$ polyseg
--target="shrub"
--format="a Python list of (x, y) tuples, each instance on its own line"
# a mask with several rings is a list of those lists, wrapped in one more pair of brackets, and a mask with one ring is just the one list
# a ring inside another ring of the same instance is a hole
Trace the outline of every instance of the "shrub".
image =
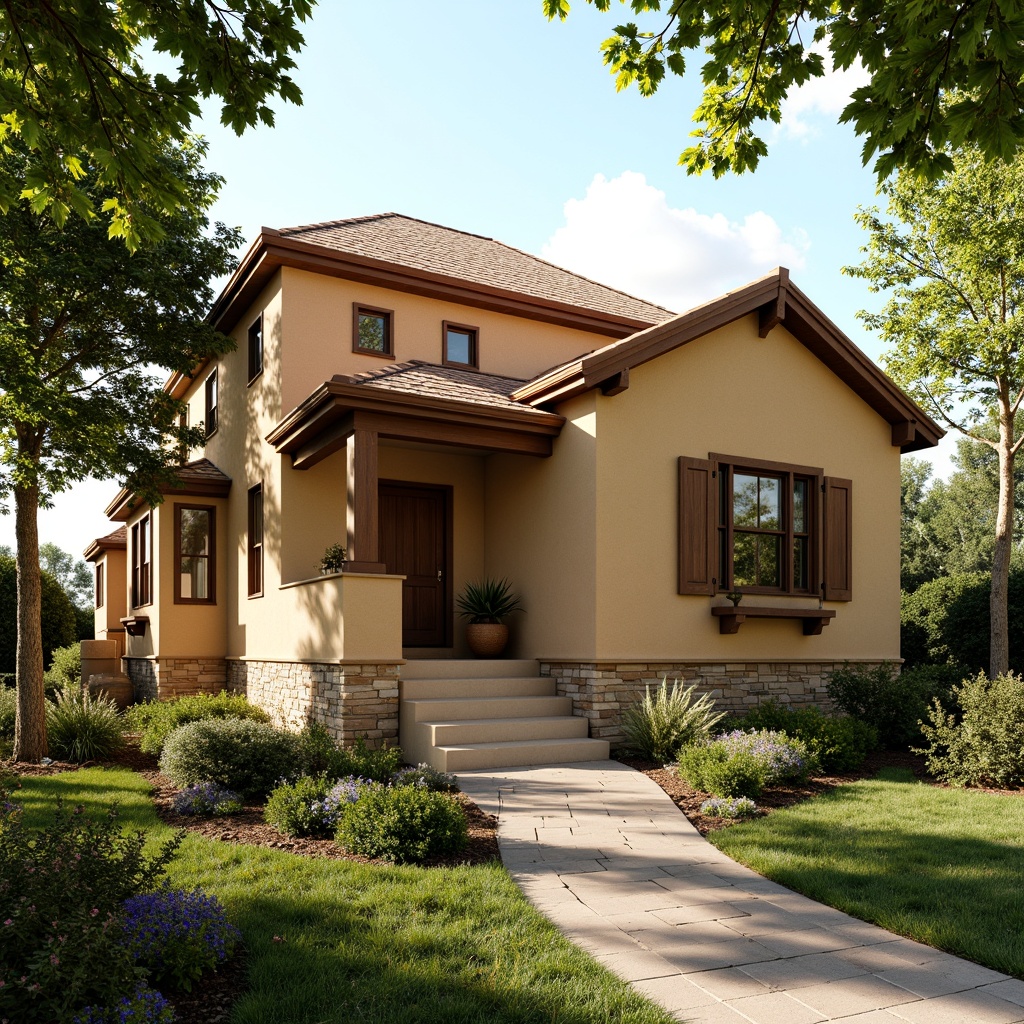
[(53, 701), (46, 704), (46, 725), (50, 749), (57, 757), (76, 762), (106, 758), (119, 749), (123, 742), (123, 723), (116, 703), (104, 697), (93, 697), (87, 692), (66, 688), (57, 692)]
[(86, 1007), (73, 1017), (73, 1024), (172, 1024), (176, 1019), (173, 1007), (160, 993), (140, 982), (131, 996), (124, 996), (114, 1004), (106, 1007)]
[(706, 694), (694, 699), (695, 684), (681, 690), (679, 680), (674, 681), (669, 692), (667, 678), (663, 678), (652, 699), (650, 686), (646, 687), (645, 697), (625, 710), (623, 717), (623, 728), (629, 747), (640, 756), (663, 763), (674, 759), (683, 746), (704, 741), (710, 733), (711, 728), (725, 716), (714, 712), (713, 700)]
[(985, 785), (1003, 788), (1018, 788), (1024, 785), (1024, 679), (1010, 672), (989, 680), (983, 672), (954, 686), (953, 700), (960, 714), (947, 714), (938, 700), (934, 702), (922, 730), (928, 745), (918, 752), (925, 753), (929, 771), (941, 779), (954, 785)]
[(713, 797), (703, 802), (700, 807), (700, 813), (707, 816), (732, 819), (754, 815), (757, 811), (757, 805), (753, 800), (743, 797), (729, 799), (725, 798)]
[(130, 730), (141, 732), (140, 747), (143, 751), (159, 755), (169, 734), (178, 727), (187, 723), (212, 719), (237, 718), (269, 723), (269, 715), (259, 707), (250, 703), (243, 695), (222, 691), (218, 694), (195, 694), (168, 701), (155, 701), (136, 705), (127, 710), (126, 717)]
[(357, 800), (366, 790), (380, 784), (349, 777), (336, 781), (321, 776), (316, 778), (303, 777), (292, 784), (285, 783), (275, 789), (268, 800), (264, 815), (267, 822), (288, 836), (308, 836), (326, 838), (334, 835), (344, 806)]
[(824, 772), (839, 772), (852, 771), (861, 765), (869, 752), (877, 746), (877, 732), (873, 726), (849, 716), (833, 717), (824, 714), (814, 705), (793, 709), (776, 701), (768, 701), (754, 708), (734, 724), (747, 730), (771, 730), (784, 732), (787, 736), (802, 740), (814, 756), (820, 770)]
[(721, 797), (757, 797), (763, 788), (790, 779), (803, 778), (816, 767), (814, 759), (802, 741), (788, 738), (785, 734), (770, 731), (746, 732), (737, 730), (717, 737), (708, 744), (685, 747), (680, 754), (676, 771), (695, 789)]
[(388, 784), (403, 762), (401, 748), (394, 746), (372, 750), (368, 749), (362, 737), (351, 747), (346, 748), (336, 743), (322, 723), (310, 721), (299, 736), (299, 752), (300, 774), (313, 777), (322, 775), (335, 780), (351, 776)]
[(450, 796), (404, 785), (397, 788), (369, 788), (356, 801), (343, 807), (336, 837), (338, 842), (350, 852), (370, 857), (379, 857), (399, 863), (419, 863), (436, 856), (455, 853), (465, 848), (468, 836), (465, 814), (457, 801)]
[(134, 963), (143, 968), (154, 983), (168, 983), (190, 992), (192, 983), (200, 978), (205, 970), (215, 967), (230, 956), (241, 935), (228, 921), (223, 907), (216, 898), (198, 891), (175, 890), (166, 886), (155, 892), (134, 896), (124, 902), (121, 940), (128, 950)]
[(12, 687), (0, 687), (0, 737), (7, 738), (14, 738), (17, 703), (16, 689)]
[(181, 843), (181, 835), (173, 837), (151, 856), (145, 855), (146, 837), (143, 832), (121, 832), (115, 807), (97, 820), (57, 803), (52, 824), (41, 830), (26, 828), (18, 805), (2, 797), (0, 801), (0, 903), (6, 918), (0, 926), (0, 1018), (25, 1024), (47, 1024), (67, 1020), (83, 1006), (113, 1007), (124, 993), (134, 991), (139, 972), (120, 943), (116, 919), (126, 898), (153, 888)]
[(396, 786), (413, 786), (435, 792), (458, 793), (460, 789), (455, 775), (441, 771), (425, 763), (421, 763), (415, 767), (407, 767), (399, 770), (392, 776), (392, 784)]
[(160, 759), (160, 768), (180, 789), (201, 782), (212, 782), (248, 796), (262, 796), (268, 793), (279, 780), (289, 777), (294, 771), (297, 745), (295, 737), (263, 722), (236, 718), (214, 718), (186, 723), (176, 728), (166, 739)]
[(931, 700), (948, 692), (951, 668), (924, 667), (901, 674), (889, 663), (869, 667), (845, 665), (833, 672), (827, 684), (827, 691), (830, 698), (841, 711), (875, 728), (882, 748), (906, 748), (920, 737), (920, 721), (925, 715)]
[(177, 814), (203, 816), (226, 815), (237, 813), (242, 810), (242, 803), (238, 794), (212, 782), (202, 782), (185, 788), (174, 797), (173, 808)]
[(81, 646), (78, 642), (53, 650), (51, 668), (45, 673), (46, 682), (56, 688), (71, 686), (80, 687), (82, 680)]
[[(77, 634), (75, 611), (71, 601), (56, 579), (50, 573), (41, 570), (41, 623), (44, 666), (49, 666), (53, 652), (57, 648), (75, 643)], [(6, 625), (0, 632), (0, 672), (14, 673), (16, 669), (16, 650), (17, 632), (13, 625), (17, 621), (16, 608), (16, 565), (14, 557), (0, 554), (0, 621)]]
[(748, 752), (760, 767), (763, 785), (770, 786), (790, 779), (804, 779), (818, 768), (815, 760), (804, 742), (781, 733), (768, 730), (748, 731), (736, 730), (716, 737), (714, 742), (723, 746), (729, 756)]

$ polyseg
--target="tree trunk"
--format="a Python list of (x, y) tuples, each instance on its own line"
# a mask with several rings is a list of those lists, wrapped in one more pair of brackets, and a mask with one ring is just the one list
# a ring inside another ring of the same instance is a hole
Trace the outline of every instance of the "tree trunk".
[(39, 490), (37, 483), (29, 486), (16, 485), (14, 489), (17, 548), (17, 658), (16, 667), (17, 707), (13, 756), (15, 761), (37, 762), (48, 753), (45, 718), (44, 672), (41, 626), (41, 578), (38, 545), (38, 528), (37, 521)]
[(1008, 387), (1000, 381), (999, 394), (999, 441), (998, 445), (999, 473), (999, 490), (990, 599), (990, 679), (1006, 672), (1009, 667), (1008, 617), (1008, 597), (1009, 571), (1012, 546), (1014, 499), (1014, 455), (1012, 450), (1014, 441), (1014, 418), (1010, 406)]

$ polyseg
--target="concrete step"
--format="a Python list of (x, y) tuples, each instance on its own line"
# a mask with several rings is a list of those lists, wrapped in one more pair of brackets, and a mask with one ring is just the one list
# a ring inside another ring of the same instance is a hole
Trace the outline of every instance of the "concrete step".
[(609, 756), (609, 743), (604, 740), (582, 738), (578, 739), (550, 739), (526, 741), (496, 742), (443, 746), (434, 747), (435, 757), (434, 766), (442, 770), (452, 772), (528, 765), (566, 763), (595, 760), (606, 760)]
[(423, 699), (405, 700), (401, 702), (401, 711), (416, 723), (444, 721), (463, 721), (471, 719), (485, 719), (558, 716), (572, 714), (571, 702), (568, 697), (550, 696), (504, 696), (500, 697)]
[(586, 738), (588, 734), (588, 721), (582, 717), (568, 716), (503, 718), (418, 723), (430, 731), (431, 743), (435, 746), (447, 746), (509, 741)]
[(511, 677), (472, 678), (401, 679), (399, 685), (401, 700), (423, 699), (493, 697), (510, 696), (555, 696), (555, 681), (550, 677), (538, 677), (515, 676)]
[(402, 680), (417, 679), (502, 678), (527, 676), (534, 677), (539, 674), (539, 665), (536, 660), (526, 659), (417, 659), (408, 661), (399, 669)]

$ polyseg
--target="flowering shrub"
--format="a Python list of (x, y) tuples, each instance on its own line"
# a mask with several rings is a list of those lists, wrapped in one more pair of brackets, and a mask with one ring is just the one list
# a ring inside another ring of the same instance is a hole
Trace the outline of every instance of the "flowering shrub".
[(753, 800), (746, 797), (732, 798), (725, 798), (713, 797), (703, 802), (700, 807), (700, 813), (707, 816), (732, 819), (749, 816), (755, 814), (757, 810), (757, 805)]
[(88, 1006), (73, 1018), (73, 1024), (173, 1024), (176, 1018), (173, 1009), (168, 1002), (160, 993), (140, 982), (131, 996), (124, 996), (113, 1005), (105, 1007)]
[(425, 763), (421, 763), (414, 768), (408, 767), (398, 770), (392, 777), (392, 785), (399, 786), (414, 786), (434, 792), (446, 792), (451, 793), (458, 792), (460, 788), (455, 775), (441, 771)]
[(242, 810), (242, 803), (238, 794), (212, 782), (200, 782), (186, 788), (174, 796), (173, 807), (177, 814), (209, 816), (234, 814)]
[(285, 834), (292, 836), (311, 836), (321, 838), (333, 836), (344, 806), (357, 800), (364, 791), (377, 785), (351, 776), (334, 782), (322, 776), (317, 778), (305, 777), (292, 784), (285, 783), (275, 789), (268, 800), (264, 815), (267, 822)]
[(241, 934), (228, 922), (223, 907), (216, 898), (197, 891), (175, 890), (165, 886), (158, 891), (134, 896), (124, 902), (121, 926), (123, 942), (135, 963), (144, 969), (155, 983), (168, 982), (189, 992), (192, 982), (199, 979), (206, 969), (215, 967), (232, 953)]
[(766, 730), (751, 731), (735, 730), (715, 737), (714, 743), (722, 745), (729, 757), (741, 752), (749, 753), (758, 764), (762, 774), (762, 785), (770, 786), (787, 779), (805, 778), (816, 765), (804, 741), (789, 738), (785, 733)]
[(765, 786), (775, 785), (786, 779), (803, 778), (817, 766), (803, 741), (789, 739), (785, 734), (768, 731), (746, 732), (737, 730), (718, 736), (708, 744), (686, 747), (680, 754), (676, 771), (696, 789), (721, 797), (757, 797)]

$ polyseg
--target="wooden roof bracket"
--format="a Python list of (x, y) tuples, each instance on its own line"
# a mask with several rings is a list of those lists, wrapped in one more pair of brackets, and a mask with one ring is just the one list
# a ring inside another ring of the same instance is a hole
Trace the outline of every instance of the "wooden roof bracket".
[(628, 389), (629, 385), (629, 368), (625, 367), (599, 383), (602, 394), (608, 397), (612, 397), (621, 393)]
[(762, 339), (766, 338), (773, 328), (783, 321), (785, 317), (788, 285), (789, 281), (789, 273), (787, 268), (779, 267), (778, 272), (779, 289), (775, 299), (761, 306), (758, 311), (759, 325), (758, 335)]
[(891, 442), (893, 446), (900, 447), (910, 443), (915, 439), (917, 431), (917, 421), (913, 419), (909, 419), (893, 423), (891, 427)]

